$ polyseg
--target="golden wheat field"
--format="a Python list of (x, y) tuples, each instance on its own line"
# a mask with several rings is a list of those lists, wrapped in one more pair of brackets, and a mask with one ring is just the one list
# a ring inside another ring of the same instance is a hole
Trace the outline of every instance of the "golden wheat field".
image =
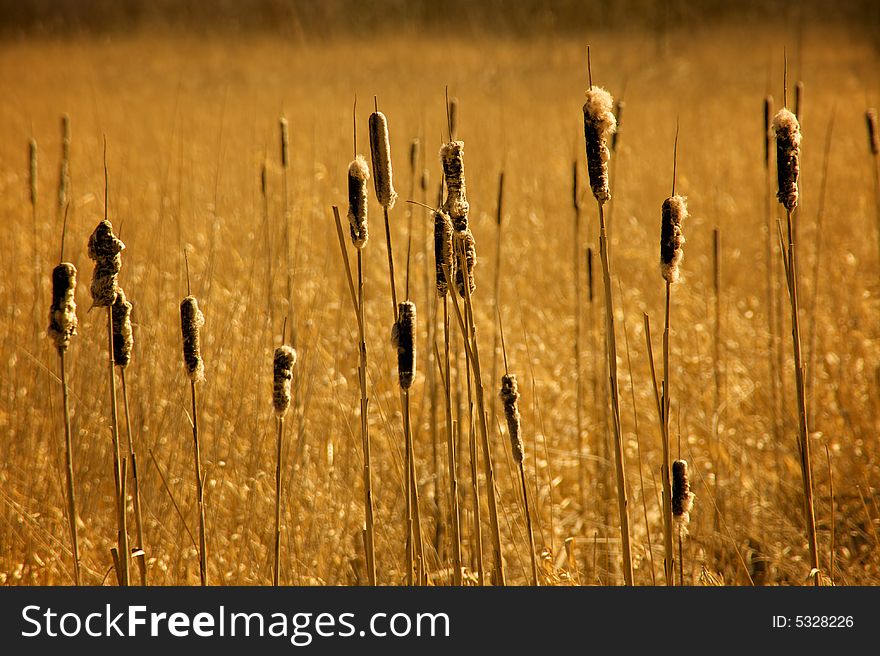
[[(673, 583), (688, 585), (880, 584), (880, 284), (875, 156), (870, 153), (864, 111), (880, 102), (880, 57), (875, 40), (847, 24), (740, 23), (731, 20), (685, 30), (610, 29), (579, 35), (543, 29), (521, 35), (407, 29), (296, 40), (249, 30), (231, 36), (146, 29), (87, 35), (34, 35), (0, 41), (0, 252), (5, 272), (0, 283), (0, 584), (72, 584), (74, 576), (59, 354), (46, 332), (66, 213), (63, 259), (75, 265), (78, 327), (65, 354), (81, 579), (85, 585), (117, 584), (111, 549), (119, 547), (114, 435), (110, 398), (107, 307), (91, 307), (89, 237), (105, 214), (104, 138), (106, 142), (108, 217), (124, 247), (118, 280), (134, 310), (131, 364), (114, 374), (132, 585), (197, 585), (201, 580), (192, 388), (197, 390), (207, 584), (270, 585), (275, 577), (277, 421), (273, 408), (273, 351), (284, 342), (296, 349), (290, 408), (283, 420), (278, 583), (292, 585), (351, 585), (371, 582), (366, 551), (358, 323), (331, 207), (339, 207), (346, 254), (357, 286), (357, 261), (347, 224), (349, 162), (359, 152), (369, 163), (369, 240), (362, 250), (376, 584), (399, 585), (409, 581), (407, 452), (382, 207), (377, 201), (368, 118), (377, 105), (387, 118), (397, 202), (388, 213), (398, 299), (416, 303), (415, 378), (407, 394), (421, 544), (414, 583), (456, 583), (445, 385), (454, 426), (463, 584), (498, 583), (493, 495), (506, 584), (617, 585), (627, 582), (620, 518), (618, 472), (624, 472), (634, 584), (666, 584), (662, 436), (646, 340), (645, 313), (649, 316), (656, 376), (661, 377), (666, 290), (659, 266), (661, 206), (672, 190), (674, 140), (679, 125), (675, 193), (688, 197), (681, 279), (671, 287), (669, 347), (669, 456), (688, 461), (693, 504), (687, 537), (675, 541)], [(776, 145), (765, 168), (764, 97), (781, 110), (786, 52), (789, 108), (800, 94), (800, 201), (793, 217), (818, 569), (812, 566), (805, 511), (791, 312), (776, 221), (785, 229), (786, 211), (776, 200)], [(472, 297), (447, 297), (451, 365), (444, 370), (443, 302), (436, 296), (433, 212), (406, 200), (436, 206), (443, 176), (439, 152), (449, 137), (446, 88), (464, 153), (470, 223), (478, 259)], [(609, 166), (612, 200), (606, 204), (623, 463), (615, 457), (597, 204), (588, 181), (582, 108), (588, 86), (586, 43), (590, 44), (592, 81), (625, 102)], [(205, 316), (200, 342), (206, 380), (191, 386), (182, 351), (180, 303), (188, 294), (189, 287)], [(521, 479), (499, 395), (505, 361), (518, 380), (524, 464)], [(70, 118), (69, 183), (59, 202), (64, 114)], [(468, 358), (455, 309), (469, 304), (476, 329)], [(127, 424), (137, 460), (141, 537), (137, 535)], [(495, 495), (487, 475), (480, 407), (484, 407)], [(289, 123), (288, 167), (282, 166), (280, 117)], [(31, 204), (30, 139), (36, 140), (35, 204)], [(468, 368), (479, 357), (484, 404)], [(577, 232), (572, 189), (576, 162), (580, 219)]]

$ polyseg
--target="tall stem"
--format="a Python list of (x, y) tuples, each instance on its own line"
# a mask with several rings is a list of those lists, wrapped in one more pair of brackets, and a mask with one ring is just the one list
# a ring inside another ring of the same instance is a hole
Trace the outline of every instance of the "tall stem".
[(540, 585), (538, 575), (535, 544), (532, 526), (532, 521), (528, 496), (526, 477), (523, 462), (519, 462), (519, 472), (523, 497), (530, 551), (530, 555), (532, 574), (532, 585), (536, 587)]
[(202, 586), (207, 586), (207, 566), (206, 543), (205, 514), (204, 505), (202, 469), (201, 464), (198, 421), (196, 384), (191, 380), (192, 419), (194, 456), (194, 470), (196, 481), (197, 503), (199, 522), (199, 560), (200, 582)]
[(462, 585), (462, 566), (461, 533), (456, 449), (452, 421), (452, 414), (450, 368), (450, 346), (448, 304), (448, 298), (444, 295), (443, 301), (444, 345), (445, 399), (448, 464), (450, 484), (450, 505), (452, 532), (453, 566), (454, 564), (453, 584), (457, 586)]
[(66, 476), (68, 511), (68, 515), (74, 563), (74, 579), (77, 586), (82, 585), (79, 558), (79, 548), (76, 518), (76, 502), (74, 478), (72, 446), (69, 401), (69, 392), (67, 384), (65, 356), (64, 352), (59, 350), (60, 364), (60, 374), (62, 386), (65, 436)]
[(115, 458), (114, 467), (116, 491), (117, 519), (117, 546), (120, 563), (119, 581), (121, 586), (128, 586), (130, 578), (129, 574), (130, 552), (128, 542), (126, 514), (126, 502), (125, 479), (122, 472), (122, 462), (119, 439), (114, 353), (113, 348), (112, 307), (108, 305), (107, 312), (109, 362), (109, 373), (111, 412), (111, 431)]
[(424, 584), (425, 574), (427, 570), (424, 553), (420, 514), (418, 484), (418, 479), (416, 474), (411, 423), (409, 390), (402, 390), (401, 394), (407, 455), (408, 485), (411, 496), (411, 513), (412, 537), (414, 545), (414, 552), (416, 584), (420, 585)]
[(664, 329), (662, 341), (663, 379), (661, 401), (663, 464), (662, 474), (665, 500), (663, 509), (666, 547), (666, 559), (665, 563), (667, 580), (667, 585), (674, 585), (674, 556), (671, 483), (669, 420), (670, 408), (669, 333), (671, 298), (671, 284), (667, 281), (665, 285), (665, 312)]
[(365, 517), (365, 549), (369, 584), (373, 586), (377, 584), (376, 575), (374, 521), (374, 514), (371, 479), (371, 452), (368, 417), (368, 407), (369, 401), (367, 383), (367, 355), (365, 338), (363, 256), (361, 249), (357, 249), (358, 303), (356, 310), (359, 316), (358, 326), (359, 332), (359, 367), (358, 371), (361, 396), (360, 402), (362, 447), (364, 458), (363, 474)]
[(276, 487), (275, 492), (275, 531), (273, 584), (277, 587), (280, 583), (280, 562), (281, 540), (281, 518), (282, 476), (282, 462), (283, 428), (284, 422), (283, 417), (277, 417), (277, 423), (276, 460), (275, 483)]
[(120, 368), (120, 374), (122, 386), (123, 402), (127, 439), (128, 453), (133, 485), (133, 502), (135, 518), (137, 543), (134, 548), (138, 554), (137, 561), (141, 586), (147, 586), (146, 557), (145, 553), (140, 491), (133, 437), (131, 427), (125, 370), (125, 368)]
[(395, 279), (393, 258), (392, 241), (389, 224), (389, 211), (387, 206), (383, 206), (384, 224), (386, 240), (387, 255), (388, 259), (391, 295), (393, 307), (393, 315), (396, 322), (398, 315), (398, 303), (397, 299)]

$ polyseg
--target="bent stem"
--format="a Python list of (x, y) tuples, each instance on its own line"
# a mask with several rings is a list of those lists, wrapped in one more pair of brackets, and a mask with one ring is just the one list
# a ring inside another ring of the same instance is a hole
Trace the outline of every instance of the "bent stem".
[(201, 465), (197, 405), (197, 395), (195, 382), (191, 380), (192, 420), (194, 455), (194, 470), (196, 481), (197, 501), (199, 520), (199, 561), (200, 583), (203, 587), (207, 585), (207, 572), (206, 539), (203, 479), (201, 472)]
[(60, 375), (62, 387), (64, 419), (66, 462), (66, 475), (68, 510), (68, 515), (74, 563), (74, 579), (77, 586), (82, 585), (79, 558), (79, 547), (76, 517), (76, 503), (74, 477), (69, 400), (69, 392), (67, 384), (65, 356), (64, 351), (59, 351), (60, 365)]
[(111, 432), (115, 457), (114, 468), (116, 492), (117, 520), (117, 551), (119, 562), (118, 578), (120, 586), (128, 586), (130, 578), (130, 552), (128, 542), (126, 512), (126, 484), (120, 450), (115, 373), (115, 364), (113, 348), (112, 307), (108, 305), (107, 313), (109, 360), (109, 373), (111, 412)]

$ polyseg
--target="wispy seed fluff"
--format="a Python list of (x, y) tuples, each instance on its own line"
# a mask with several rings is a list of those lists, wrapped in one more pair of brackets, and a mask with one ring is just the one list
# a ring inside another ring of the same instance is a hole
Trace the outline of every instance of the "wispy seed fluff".
[(777, 152), (777, 169), (778, 185), (777, 200), (789, 211), (793, 211), (798, 203), (799, 150), (801, 139), (800, 127), (796, 116), (784, 107), (775, 116), (773, 120), (773, 129), (775, 133)]
[(679, 269), (683, 254), (683, 247), (685, 240), (682, 231), (682, 223), (688, 217), (688, 213), (685, 198), (679, 195), (675, 195), (666, 199), (663, 203), (662, 210), (660, 249), (660, 268), (663, 278), (670, 283), (676, 283), (679, 279)]
[(688, 532), (688, 526), (690, 519), (690, 511), (692, 510), (694, 495), (690, 490), (687, 460), (674, 460), (672, 467), (672, 505), (673, 521), (676, 526), (681, 537), (685, 537)]
[(872, 108), (867, 110), (865, 115), (869, 142), (869, 148), (872, 155), (876, 155), (880, 154), (880, 133), (878, 133), (878, 122), (877, 113), (875, 109)]
[(584, 127), (587, 163), (591, 188), (594, 196), (599, 203), (603, 204), (611, 199), (608, 176), (608, 162), (610, 158), (610, 152), (608, 146), (608, 139), (616, 130), (617, 123), (613, 111), (613, 99), (609, 92), (599, 87), (593, 87), (586, 92), (586, 101), (583, 107), (584, 119)]
[(388, 209), (393, 208), (396, 200), (397, 194), (393, 187), (392, 167), (390, 153), (389, 137), (386, 116), (381, 112), (373, 112), (369, 118), (369, 130), (375, 189), (380, 204)]
[(440, 210), (434, 212), (434, 240), (435, 252), (436, 286), (438, 296), (442, 298), (448, 293), (448, 282), (444, 266), (452, 273), (456, 272), (453, 254), (453, 229), (451, 221), (448, 215)]
[(109, 220), (104, 219), (97, 226), (89, 239), (88, 246), (88, 255), (95, 263), (91, 287), (91, 293), (93, 300), (93, 306), (100, 307), (112, 306), (119, 290), (117, 277), (122, 265), (121, 251), (125, 248), (125, 244), (114, 235), (112, 225)]
[[(456, 248), (462, 248), (459, 244), (463, 244), (465, 253), (465, 271), (459, 262), (455, 270), (456, 286), (460, 296), (464, 298), (467, 292), (472, 296), (476, 289), (474, 271), (477, 261), (475, 246), (475, 241), (471, 230), (468, 228), (463, 231), (455, 231)], [(466, 275), (468, 283), (468, 292), (465, 291), (464, 280)]]
[(204, 382), (204, 364), (201, 356), (200, 345), (200, 329), (205, 325), (205, 318), (198, 306), (196, 298), (188, 295), (180, 304), (181, 325), (183, 342), (183, 353), (185, 366), (190, 379), (194, 382)]
[(443, 209), (449, 216), (456, 231), (467, 230), (469, 206), (466, 196), (466, 185), (463, 160), (464, 141), (452, 141), (442, 146), (440, 152), (447, 192), (446, 200), (443, 205)]
[(348, 170), (348, 192), (349, 202), (348, 217), (352, 242), (359, 249), (363, 248), (369, 239), (367, 218), (368, 198), (367, 182), (370, 176), (366, 160), (362, 155), (358, 155), (350, 164)]
[(297, 359), (297, 352), (289, 346), (283, 345), (276, 348), (274, 354), (274, 379), (273, 400), (274, 410), (277, 417), (283, 418), (287, 412), (291, 403), (291, 391), (292, 371)]
[(500, 397), (502, 401), (505, 418), (507, 423), (513, 458), (518, 463), (522, 463), (524, 459), (524, 450), (521, 435), (521, 419), (518, 407), (519, 393), (517, 380), (515, 374), (504, 374), (501, 381)]
[(411, 301), (405, 301), (398, 304), (398, 318), (393, 326), (391, 340), (393, 346), (397, 348), (398, 356), (398, 373), (400, 387), (405, 390), (410, 388), (414, 382), (415, 374), (416, 320), (416, 305)]
[(116, 365), (125, 368), (130, 363), (133, 344), (133, 335), (131, 321), (132, 304), (127, 301), (123, 288), (119, 288), (116, 299), (111, 307), (114, 361)]
[(75, 297), (76, 277), (77, 272), (75, 266), (70, 263), (61, 263), (54, 268), (52, 275), (52, 303), (50, 308), (49, 319), (48, 335), (54, 342), (59, 353), (66, 351), (69, 346), (71, 337), (76, 334), (77, 322)]

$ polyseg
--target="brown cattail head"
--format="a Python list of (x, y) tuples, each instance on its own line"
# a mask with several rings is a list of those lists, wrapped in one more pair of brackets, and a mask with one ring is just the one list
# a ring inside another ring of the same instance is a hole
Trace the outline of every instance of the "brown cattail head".
[(36, 205), (37, 197), (37, 172), (37, 143), (35, 139), (31, 139), (29, 143), (29, 178), (30, 200), (32, 206)]
[(777, 152), (777, 169), (778, 185), (777, 200), (789, 211), (793, 211), (798, 203), (799, 150), (801, 139), (800, 127), (796, 116), (784, 107), (775, 116), (773, 120), (773, 129), (775, 133)]
[(409, 389), (413, 384), (415, 376), (416, 319), (416, 305), (411, 301), (405, 301), (398, 304), (398, 320), (393, 324), (391, 340), (392, 345), (397, 348), (398, 356), (398, 371), (400, 387), (405, 390)]
[(201, 382), (205, 379), (203, 362), (200, 349), (200, 331), (206, 322), (204, 316), (199, 308), (196, 298), (188, 295), (180, 304), (181, 325), (183, 342), (183, 353), (185, 366), (190, 379), (194, 382)]
[(348, 192), (349, 202), (348, 217), (352, 242), (359, 249), (363, 248), (368, 240), (368, 223), (367, 219), (368, 197), (367, 182), (370, 176), (366, 160), (362, 155), (358, 155), (350, 164), (348, 170)]
[(507, 423), (513, 458), (520, 465), (524, 459), (524, 450), (521, 435), (521, 419), (518, 407), (519, 393), (517, 380), (515, 374), (504, 374), (501, 381), (500, 397), (502, 401), (505, 418)]
[(683, 254), (683, 245), (685, 241), (682, 231), (682, 223), (688, 217), (688, 213), (685, 198), (679, 195), (675, 195), (666, 199), (663, 203), (662, 210), (660, 249), (660, 268), (663, 278), (669, 283), (676, 283), (679, 278), (679, 269)]
[(126, 368), (130, 362), (133, 344), (133, 337), (131, 319), (132, 304), (127, 301), (123, 288), (119, 288), (115, 301), (111, 307), (114, 363), (121, 368)]
[(387, 209), (393, 208), (396, 200), (397, 194), (393, 187), (392, 167), (391, 163), (389, 137), (386, 117), (383, 113), (378, 111), (372, 113), (369, 118), (369, 129), (374, 181), (376, 193), (379, 203)]
[(288, 411), (291, 401), (291, 391), (292, 371), (297, 359), (297, 352), (288, 345), (283, 345), (276, 348), (274, 354), (274, 377), (273, 400), (274, 410), (277, 417), (283, 418)]
[(467, 230), (469, 206), (466, 196), (466, 184), (463, 161), (464, 141), (451, 141), (441, 147), (440, 155), (442, 162), (447, 193), (446, 199), (443, 205), (443, 209), (449, 216), (456, 231), (462, 231)]
[(685, 537), (690, 519), (690, 513), (692, 509), (694, 496), (690, 489), (688, 473), (688, 463), (684, 460), (675, 460), (672, 465), (672, 509), (673, 519), (681, 537)]
[(870, 108), (865, 112), (866, 123), (868, 132), (869, 148), (872, 155), (877, 156), (880, 152), (880, 132), (878, 132), (878, 121), (876, 109)]
[(280, 136), (281, 162), (283, 167), (287, 169), (289, 162), (289, 135), (288, 122), (285, 117), (281, 117), (279, 121), (280, 127)]
[(67, 350), (72, 336), (76, 334), (77, 322), (75, 297), (76, 277), (77, 271), (73, 264), (64, 262), (57, 265), (52, 272), (52, 303), (50, 308), (49, 319), (48, 336), (54, 341), (59, 354)]
[(65, 114), (61, 116), (62, 140), (62, 158), (59, 167), (59, 179), (57, 205), (58, 209), (63, 209), (67, 202), (70, 172), (70, 153), (71, 135), (70, 120), (69, 115)]
[(119, 290), (117, 277), (122, 265), (121, 251), (125, 248), (125, 244), (114, 235), (112, 225), (109, 220), (104, 219), (97, 226), (90, 237), (88, 244), (88, 255), (95, 263), (91, 287), (91, 293), (93, 300), (93, 306), (100, 307), (112, 306)]
[(618, 99), (615, 104), (615, 108), (614, 112), (616, 123), (616, 128), (612, 136), (611, 152), (615, 153), (617, 148), (619, 132), (622, 121), (622, 115), (626, 105), (622, 99)]
[[(460, 296), (464, 298), (466, 294), (473, 295), (476, 289), (474, 273), (474, 269), (477, 262), (475, 246), (475, 241), (471, 231), (468, 227), (465, 231), (455, 231), (455, 249), (464, 249), (464, 260), (462, 261), (459, 255), (455, 272), (456, 287)], [(467, 291), (465, 290), (464, 281), (466, 275), (468, 286)]]
[(613, 99), (609, 92), (599, 87), (593, 87), (586, 92), (587, 99), (583, 107), (585, 140), (588, 171), (592, 191), (594, 196), (601, 205), (611, 198), (608, 177), (608, 163), (610, 159), (610, 152), (608, 146), (608, 138), (616, 131), (616, 121), (613, 111)]
[(445, 297), (448, 291), (448, 281), (446, 275), (446, 267), (453, 274), (455, 270), (455, 260), (453, 256), (453, 228), (450, 218), (442, 210), (434, 211), (434, 236), (436, 279), (436, 287), (439, 298)]

